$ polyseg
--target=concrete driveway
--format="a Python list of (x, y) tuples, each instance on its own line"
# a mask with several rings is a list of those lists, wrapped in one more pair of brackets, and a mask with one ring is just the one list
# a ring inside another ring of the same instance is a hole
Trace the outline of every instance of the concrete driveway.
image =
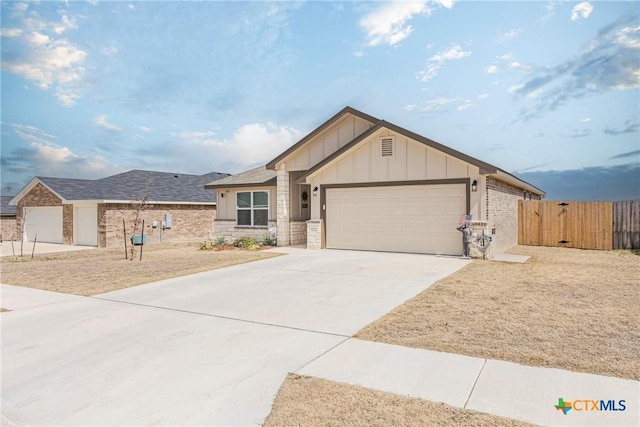
[[(30, 257), (32, 253), (37, 254), (65, 252), (83, 250), (96, 249), (96, 247), (89, 246), (69, 245), (37, 242), (34, 248), (33, 242), (24, 242), (23, 247), (23, 256)], [(0, 257), (9, 256), (18, 256), (20, 252), (21, 241), (5, 241), (0, 244)]]
[(87, 298), (1, 285), (2, 307), (14, 310), (0, 314), (2, 334), (2, 424), (75, 425), (260, 425), (270, 411), (274, 396), (287, 373), (299, 369), (346, 340), (359, 329), (466, 264), (465, 260), (422, 255), (346, 251), (287, 249), (288, 255), (261, 261), (154, 283)]

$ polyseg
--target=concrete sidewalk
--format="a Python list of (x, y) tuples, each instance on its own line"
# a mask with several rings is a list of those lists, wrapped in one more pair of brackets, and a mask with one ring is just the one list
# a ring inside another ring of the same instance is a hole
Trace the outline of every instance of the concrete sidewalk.
[[(548, 368), (530, 367), (509, 362), (485, 359), (366, 341), (350, 339), (298, 370), (297, 374), (317, 377), (447, 404), (453, 406), (549, 426), (640, 426), (640, 382), (636, 381)], [(626, 409), (622, 411), (584, 410), (593, 407), (591, 403), (578, 402), (566, 415), (555, 407), (561, 397), (566, 402), (604, 400), (614, 400), (616, 409), (623, 408), (619, 403), (622, 399)]]

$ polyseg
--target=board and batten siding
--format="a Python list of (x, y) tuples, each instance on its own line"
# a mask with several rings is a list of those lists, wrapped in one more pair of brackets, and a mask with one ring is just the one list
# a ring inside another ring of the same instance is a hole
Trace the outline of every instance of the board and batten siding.
[[(385, 129), (381, 129), (354, 148), (336, 159), (331, 166), (328, 166), (309, 178), (311, 187), (332, 184), (394, 182), (465, 178), (478, 181), (478, 191), (471, 193), (470, 212), (476, 220), (484, 220), (484, 213), (483, 198), (485, 177), (480, 175), (479, 168), (412, 139)], [(382, 157), (381, 152), (382, 148), (381, 137), (394, 137), (394, 152), (392, 156)], [(312, 203), (311, 219), (320, 219), (320, 207), (318, 203)]]
[(287, 170), (292, 171), (306, 171), (369, 129), (374, 124), (357, 116), (347, 115), (340, 121), (315, 137), (313, 141), (301, 147), (285, 160)]

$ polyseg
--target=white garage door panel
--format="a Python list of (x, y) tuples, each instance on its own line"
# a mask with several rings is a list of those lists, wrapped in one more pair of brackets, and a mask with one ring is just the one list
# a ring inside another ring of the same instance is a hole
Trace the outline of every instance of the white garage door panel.
[(76, 245), (97, 246), (97, 207), (78, 207), (75, 211), (75, 219), (76, 241)]
[(343, 249), (371, 250), (462, 255), (461, 233), (456, 230), (460, 216), (466, 212), (466, 188), (464, 184), (448, 184), (446, 185), (420, 185), (347, 188), (326, 189), (326, 243), (328, 248)]
[(37, 238), (37, 242), (58, 243), (63, 243), (63, 222), (62, 207), (33, 207), (25, 209), (25, 229), (28, 242)]

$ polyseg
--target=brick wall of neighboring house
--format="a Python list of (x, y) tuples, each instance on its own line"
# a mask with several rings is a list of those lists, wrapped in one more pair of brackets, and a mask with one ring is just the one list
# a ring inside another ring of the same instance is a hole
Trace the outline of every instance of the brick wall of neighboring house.
[(276, 220), (268, 220), (268, 227), (252, 227), (236, 226), (236, 220), (215, 220), (215, 227), (214, 240), (223, 237), (227, 243), (232, 243), (237, 239), (241, 237), (250, 237), (259, 242), (269, 233), (269, 229), (275, 228), (277, 223)]
[(40, 183), (38, 183), (23, 197), (19, 201), (17, 207), (16, 216), (17, 226), (19, 230), (22, 226), (24, 207), (43, 207), (62, 206), (63, 210), (63, 244), (73, 244), (73, 205), (63, 205), (62, 200)]
[[(152, 205), (141, 211), (139, 218), (141, 223), (144, 218), (145, 222), (144, 232), (147, 244), (172, 241), (206, 240), (213, 238), (216, 207), (209, 205), (192, 205), (176, 204), (174, 205)], [(133, 224), (135, 217), (135, 209), (121, 204), (98, 204), (98, 247), (116, 247), (124, 245), (123, 226), (123, 219), (125, 220), (127, 236), (130, 236), (133, 231)], [(171, 229), (162, 230), (162, 224), (167, 213), (172, 214), (172, 225)], [(153, 221), (157, 221), (157, 228), (152, 227)], [(140, 225), (136, 233), (140, 235)]]
[(16, 216), (4, 216), (0, 218), (0, 236), (3, 241), (17, 240), (19, 235), (17, 224)]
[[(494, 228), (495, 232), (491, 245), (490, 252), (494, 254), (500, 253), (517, 244), (518, 230), (518, 200), (523, 200), (525, 196), (524, 190), (503, 182), (488, 177), (486, 188), (486, 201), (487, 227), (490, 234)], [(531, 199), (538, 199), (541, 197), (533, 195)]]

